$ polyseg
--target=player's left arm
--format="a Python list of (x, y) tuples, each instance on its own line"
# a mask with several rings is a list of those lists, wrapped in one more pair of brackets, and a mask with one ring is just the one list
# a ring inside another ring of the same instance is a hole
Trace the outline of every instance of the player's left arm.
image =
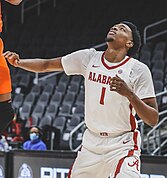
[(147, 124), (151, 126), (155, 126), (158, 122), (159, 118), (157, 102), (155, 97), (146, 98), (144, 99), (140, 99), (128, 86), (120, 77), (116, 76), (111, 79), (110, 90), (118, 93), (123, 96), (127, 97), (131, 104), (135, 110), (138, 116)]
[(11, 3), (9, 4), (18, 5), (23, 1), (21, 0), (5, 0), (5, 1)]
[(143, 99), (141, 100), (138, 96), (133, 93), (131, 93), (128, 97), (129, 100), (131, 104), (140, 118), (147, 124), (153, 127), (153, 126), (157, 125), (159, 118), (158, 107), (157, 103), (156, 98), (149, 98)]

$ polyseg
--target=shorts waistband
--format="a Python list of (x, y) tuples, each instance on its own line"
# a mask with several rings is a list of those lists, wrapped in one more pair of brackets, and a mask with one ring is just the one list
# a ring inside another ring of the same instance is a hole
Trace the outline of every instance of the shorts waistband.
[(2, 111), (8, 109), (9, 107), (13, 107), (12, 106), (11, 100), (7, 100), (9, 101), (0, 102), (0, 111)]
[(115, 137), (120, 136), (127, 133), (129, 132), (118, 133), (114, 133), (102, 132), (96, 133), (88, 129), (90, 133), (91, 133), (97, 136), (104, 137)]
[(1, 105), (7, 104), (12, 102), (12, 100), (10, 99), (6, 101), (2, 101), (1, 100), (0, 105), (3, 104)]

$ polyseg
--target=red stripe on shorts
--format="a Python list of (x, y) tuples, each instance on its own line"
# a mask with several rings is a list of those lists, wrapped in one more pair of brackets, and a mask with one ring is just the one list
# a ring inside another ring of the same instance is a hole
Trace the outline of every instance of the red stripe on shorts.
[(68, 176), (67, 178), (71, 178), (71, 174), (73, 166), (74, 165), (72, 165), (69, 171)]
[(137, 141), (138, 133), (139, 132), (135, 131), (133, 136), (134, 146), (134, 150), (138, 150), (139, 149), (138, 146)]
[(116, 168), (115, 175), (114, 173), (114, 178), (115, 178), (120, 171), (122, 165), (126, 157), (128, 157), (133, 156), (134, 152), (134, 150), (130, 150), (128, 153), (128, 155), (121, 159), (120, 159), (118, 164)]
[(135, 118), (132, 113), (132, 108), (133, 108), (131, 104), (129, 105), (130, 111), (130, 119), (131, 131), (134, 131), (136, 129), (136, 125)]
[(138, 150), (137, 139), (138, 133), (139, 132), (135, 131), (133, 137), (134, 145), (134, 149), (133, 150), (129, 150), (128, 155), (119, 160), (118, 164), (116, 168), (115, 175), (114, 173), (114, 178), (115, 178), (120, 171), (122, 165), (125, 159), (126, 158), (134, 155), (134, 151), (137, 150)]
[[(71, 174), (73, 166), (75, 162), (75, 160), (71, 167), (69, 171), (68, 176), (67, 178), (71, 178)], [(81, 151), (82, 146), (82, 144), (80, 149)]]

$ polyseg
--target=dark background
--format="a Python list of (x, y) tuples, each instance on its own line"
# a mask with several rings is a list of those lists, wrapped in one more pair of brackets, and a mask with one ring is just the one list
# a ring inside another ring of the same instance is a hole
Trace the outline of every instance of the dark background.
[[(65, 0), (57, 0), (57, 5), (54, 11), (58, 10), (58, 14), (69, 14), (66, 17), (66, 21), (62, 19), (64, 24), (66, 24), (70, 18), (72, 11), (74, 15), (75, 13), (75, 18), (74, 25), (81, 22), (84, 18), (86, 12), (93, 14), (90, 20), (88, 17), (87, 22), (91, 21), (96, 21), (98, 20), (101, 25), (106, 27), (106, 33), (109, 28), (112, 25), (123, 20), (133, 21), (138, 27), (143, 36), (143, 30), (146, 25), (156, 22), (167, 17), (167, 1), (165, 0), (125, 0), (127, 1), (121, 0)], [(3, 8), (8, 18), (8, 29), (12, 27), (15, 23), (20, 23), (20, 17), (21, 5), (17, 6), (10, 5), (10, 4), (5, 2), (5, 4)], [(48, 10), (53, 8), (52, 5), (52, 0), (42, 5), (41, 14)], [(36, 14), (36, 10), (30, 10), (26, 15), (26, 20), (35, 14)], [(36, 0), (32, 0), (32, 2)]]

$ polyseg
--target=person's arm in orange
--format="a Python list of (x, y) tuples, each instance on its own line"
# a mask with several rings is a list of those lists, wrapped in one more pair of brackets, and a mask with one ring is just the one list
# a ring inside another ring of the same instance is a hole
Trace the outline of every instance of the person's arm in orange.
[(10, 3), (11, 4), (15, 5), (19, 5), (22, 1), (23, 0), (4, 0)]

